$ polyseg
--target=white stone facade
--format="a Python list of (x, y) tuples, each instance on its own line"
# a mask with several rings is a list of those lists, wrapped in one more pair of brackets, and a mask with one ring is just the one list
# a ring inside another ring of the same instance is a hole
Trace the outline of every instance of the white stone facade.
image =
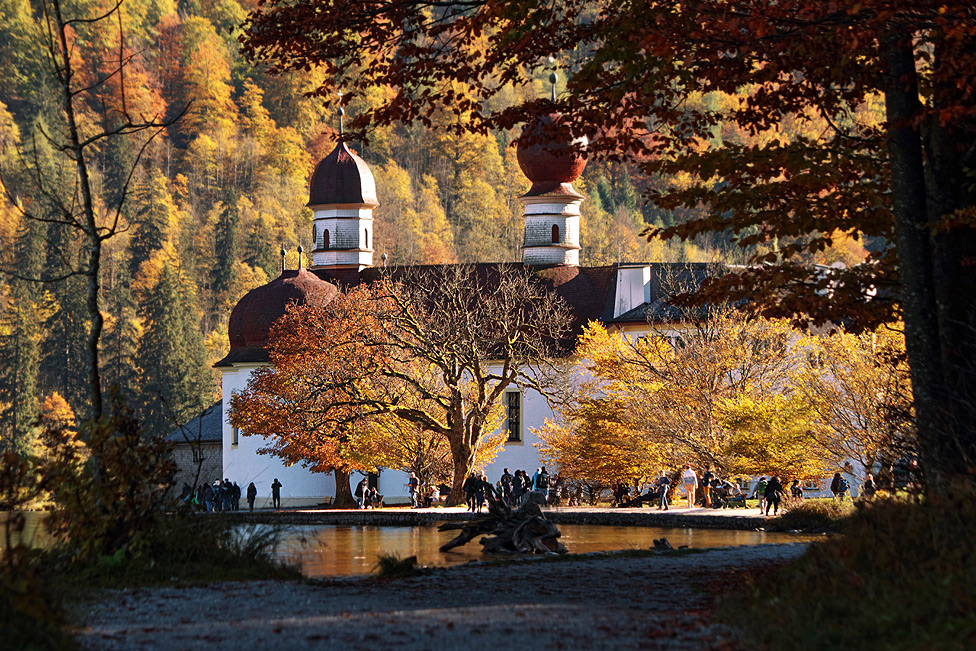
[(314, 210), (313, 235), (314, 240), (311, 256), (311, 265), (312, 269), (326, 267), (340, 267), (361, 269), (373, 265), (373, 220), (371, 208), (360, 206), (346, 207), (332, 206)]
[(528, 265), (545, 266), (562, 264), (571, 265), (579, 265), (580, 235), (580, 207), (583, 199), (577, 195), (548, 195), (546, 196), (524, 196), (519, 199), (524, 207), (524, 227), (523, 262)]

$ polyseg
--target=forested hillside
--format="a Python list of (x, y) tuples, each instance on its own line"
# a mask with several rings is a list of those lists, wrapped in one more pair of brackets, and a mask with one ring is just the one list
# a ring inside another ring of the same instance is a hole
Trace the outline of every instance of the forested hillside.
[[(240, 56), (237, 29), (256, 0), (127, 0), (119, 19), (75, 24), (71, 48), (79, 88), (86, 87), (81, 123), (109, 129), (119, 115), (184, 116), (151, 141), (136, 165), (140, 141), (129, 135), (104, 139), (90, 150), (97, 213), (108, 220), (123, 198), (120, 234), (106, 241), (101, 280), (105, 329), (100, 343), (104, 387), (116, 386), (151, 431), (168, 431), (220, 396), (217, 378), (210, 365), (227, 351), (227, 318), (241, 295), (279, 274), (279, 248), (288, 249), (290, 266), (297, 265), (296, 246), (310, 248), (311, 212), (306, 208), (307, 182), (315, 164), (335, 145), (338, 119), (320, 100), (303, 95), (323, 82), (315, 72), (269, 76)], [(0, 448), (30, 449), (40, 403), (58, 391), (79, 415), (85, 414), (85, 280), (69, 273), (85, 255), (84, 242), (59, 223), (24, 218), (15, 203), (43, 215), (52, 195), (72, 196), (75, 170), (66, 153), (51, 144), (63, 129), (62, 106), (46, 47), (44, 18), (29, 0), (0, 0), (0, 162), (9, 195), (0, 202), (0, 243), (4, 273), (0, 283)], [(386, 252), (389, 263), (519, 260), (523, 226), (518, 196), (529, 188), (516, 163), (512, 132), (460, 135), (413, 126), (392, 126), (373, 132), (368, 143), (353, 145), (373, 169), (380, 205), (375, 212), (375, 258)], [(649, 243), (638, 235), (649, 224), (667, 225), (688, 217), (646, 206), (640, 195), (653, 188), (685, 182), (682, 178), (642, 178), (624, 163), (591, 161), (577, 189), (584, 193), (581, 263), (592, 266), (620, 261), (745, 260), (720, 241)], [(857, 261), (864, 252), (856, 242), (842, 241), (820, 261)], [(114, 4), (106, 0), (74, 0), (63, 4), (74, 15), (97, 15)], [(542, 75), (536, 85), (498, 95), (498, 102), (549, 93)], [(715, 140), (748, 137), (716, 128)], [(443, 125), (457, 116), (433, 115)]]

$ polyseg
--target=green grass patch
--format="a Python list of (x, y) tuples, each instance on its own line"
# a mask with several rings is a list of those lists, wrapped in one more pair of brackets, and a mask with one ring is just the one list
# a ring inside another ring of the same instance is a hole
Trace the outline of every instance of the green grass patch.
[(857, 504), (856, 512), (844, 521), (844, 535), (813, 545), (800, 560), (753, 580), (737, 597), (724, 603), (719, 616), (743, 632), (747, 649), (886, 649), (912, 651), (920, 649), (976, 649), (976, 494), (970, 489), (948, 496), (929, 497), (921, 504), (893, 499)]

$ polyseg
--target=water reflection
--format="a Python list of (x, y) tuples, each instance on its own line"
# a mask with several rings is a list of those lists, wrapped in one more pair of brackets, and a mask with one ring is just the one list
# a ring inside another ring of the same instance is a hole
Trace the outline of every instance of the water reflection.
[[(318, 577), (367, 574), (374, 568), (380, 554), (394, 554), (402, 557), (417, 556), (421, 565), (450, 566), (486, 558), (476, 540), (463, 547), (442, 554), (438, 548), (454, 536), (454, 532), (440, 532), (434, 527), (329, 526), (291, 527), (285, 532), (279, 552), (280, 557), (301, 562), (304, 574), (310, 577)], [(593, 525), (561, 525), (562, 541), (572, 553), (648, 548), (653, 547), (653, 539), (666, 537), (675, 548), (684, 545), (694, 548), (701, 548), (815, 540), (821, 537), (775, 532), (611, 526)]]

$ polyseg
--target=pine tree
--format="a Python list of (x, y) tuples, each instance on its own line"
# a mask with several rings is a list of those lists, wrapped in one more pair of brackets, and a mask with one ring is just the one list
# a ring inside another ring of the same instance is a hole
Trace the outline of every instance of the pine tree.
[(134, 204), (137, 208), (135, 219), (136, 225), (130, 242), (129, 273), (130, 277), (136, 276), (140, 265), (151, 257), (157, 251), (163, 248), (164, 243), (169, 239), (176, 216), (176, 207), (169, 192), (165, 176), (158, 170), (152, 169), (136, 189)]
[[(40, 331), (37, 324), (42, 320), (42, 288), (35, 283), (15, 278), (10, 283), (10, 306), (0, 323), (0, 450), (7, 449), (23, 454), (32, 451), (33, 433), (38, 413), (38, 396), (40, 349)], [(14, 266), (19, 266), (26, 275), (36, 272), (43, 259), (40, 225), (25, 221), (16, 241)]]
[(141, 383), (144, 398), (141, 413), (141, 419), (148, 433), (166, 433), (187, 420), (206, 405), (212, 393), (203, 332), (200, 327), (200, 311), (194, 287), (174, 261), (166, 265), (156, 288), (143, 308), (145, 329), (138, 348), (138, 357), (142, 364)]
[(235, 190), (228, 186), (224, 199), (224, 207), (220, 214), (217, 226), (215, 239), (216, 255), (216, 265), (214, 271), (213, 288), (214, 292), (218, 297), (226, 292), (233, 285), (240, 256), (240, 219)]
[(131, 288), (132, 280), (124, 256), (118, 253), (111, 258), (108, 268), (108, 278), (105, 286), (106, 294), (105, 301), (108, 314), (108, 326), (102, 342), (102, 371), (105, 382), (105, 389), (110, 391), (115, 387), (128, 405), (135, 407), (139, 372), (135, 362), (140, 328), (137, 317), (137, 304)]

